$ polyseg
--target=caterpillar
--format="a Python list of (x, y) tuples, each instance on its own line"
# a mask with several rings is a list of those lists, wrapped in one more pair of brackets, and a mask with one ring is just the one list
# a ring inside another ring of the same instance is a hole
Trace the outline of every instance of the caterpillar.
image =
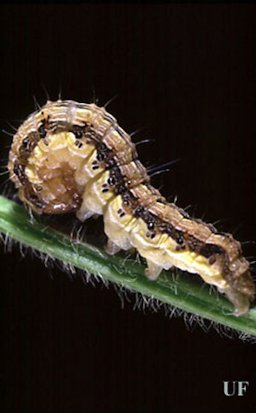
[(129, 135), (118, 124), (115, 118), (104, 109), (93, 103), (89, 104), (60, 99), (54, 102), (49, 101), (40, 109), (29, 116), (21, 125), (14, 136), (9, 156), (8, 166), (10, 178), (18, 189), (19, 198), (27, 206), (39, 214), (61, 214), (74, 212), (80, 221), (84, 221), (93, 216), (103, 215), (104, 223), (104, 231), (108, 239), (106, 249), (109, 254), (115, 254), (120, 251), (135, 248), (146, 261), (145, 275), (152, 280), (156, 280), (163, 269), (167, 270), (174, 266), (182, 270), (198, 274), (206, 283), (216, 286), (234, 306), (236, 316), (247, 313), (255, 295), (255, 287), (248, 262), (242, 254), (241, 244), (229, 233), (221, 233), (212, 225), (191, 217), (174, 203), (170, 203), (151, 185), (149, 174), (138, 158), (136, 148)]

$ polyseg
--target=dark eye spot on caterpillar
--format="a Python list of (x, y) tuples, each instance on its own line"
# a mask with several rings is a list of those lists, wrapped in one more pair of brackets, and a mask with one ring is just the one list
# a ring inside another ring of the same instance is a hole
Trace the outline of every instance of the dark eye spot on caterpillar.
[(72, 130), (77, 140), (78, 140), (82, 139), (85, 133), (84, 127), (76, 126), (75, 126), (70, 130)]
[(46, 135), (47, 134), (45, 126), (45, 122), (42, 122), (41, 126), (39, 127), (38, 132), (41, 138), (44, 138)]
[(219, 232), (214, 226), (190, 217), (187, 213), (173, 203), (169, 203), (150, 183), (150, 178), (146, 169), (139, 161), (135, 146), (130, 137), (117, 123), (116, 119), (104, 109), (92, 104), (86, 104), (59, 100), (55, 102), (47, 102), (43, 109), (29, 116), (20, 127), (14, 137), (8, 164), (10, 176), (18, 189), (21, 200), (37, 213), (62, 214), (73, 211), (82, 222), (93, 215), (103, 215), (105, 231), (114, 253), (121, 249), (135, 248), (148, 264), (144, 274), (154, 281), (163, 269), (167, 270), (174, 266), (185, 271), (199, 274), (206, 283), (216, 286), (233, 303), (236, 316), (247, 313), (255, 295), (255, 286), (253, 282), (248, 261), (243, 256), (240, 243), (234, 239), (232, 235)]
[(75, 144), (78, 148), (82, 148), (83, 144), (83, 143), (78, 140), (77, 141), (76, 139)]
[(17, 161), (15, 161), (13, 165), (13, 172), (18, 179), (19, 181), (22, 185), (26, 185), (27, 181), (28, 181), (26, 176), (25, 173), (25, 169), (24, 165), (21, 164)]

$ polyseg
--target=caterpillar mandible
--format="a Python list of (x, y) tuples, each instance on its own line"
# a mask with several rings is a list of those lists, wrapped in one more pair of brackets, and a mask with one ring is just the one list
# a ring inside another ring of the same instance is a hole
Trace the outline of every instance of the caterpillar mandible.
[(248, 312), (250, 303), (255, 298), (255, 287), (251, 275), (248, 261), (243, 257), (240, 243), (229, 234), (218, 233), (217, 229), (212, 225), (191, 217), (174, 203), (169, 203), (150, 183), (150, 178), (146, 169), (138, 159), (136, 148), (129, 135), (118, 124), (115, 118), (103, 108), (93, 104), (78, 103), (70, 100), (59, 100), (55, 102), (49, 101), (39, 110), (28, 117), (15, 134), (9, 156), (8, 167), (11, 179), (18, 189), (20, 200), (38, 214), (62, 214), (74, 211), (79, 220), (84, 221), (94, 215), (103, 215), (105, 233), (108, 239), (106, 248), (109, 254), (114, 254), (121, 250), (135, 248), (148, 264), (144, 275), (155, 281), (163, 269), (167, 270), (174, 266), (182, 270), (199, 274), (206, 283), (216, 286), (220, 292), (225, 294), (235, 308), (234, 314), (238, 316)]

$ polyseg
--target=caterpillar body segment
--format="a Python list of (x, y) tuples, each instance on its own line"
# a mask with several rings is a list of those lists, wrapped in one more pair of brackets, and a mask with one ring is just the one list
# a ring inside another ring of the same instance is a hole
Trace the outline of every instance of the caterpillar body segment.
[(247, 260), (243, 257), (240, 243), (229, 234), (219, 234), (214, 226), (192, 218), (173, 203), (168, 203), (158, 190), (152, 187), (146, 168), (139, 161), (135, 146), (128, 135), (118, 124), (115, 118), (97, 105), (58, 100), (57, 102), (48, 102), (38, 111), (29, 116), (20, 127), (14, 137), (8, 164), (10, 176), (18, 189), (20, 199), (37, 213), (54, 214), (61, 214), (73, 211), (82, 222), (94, 215), (103, 215), (105, 232), (108, 238), (107, 251), (111, 254), (134, 247), (147, 262), (146, 276), (155, 280), (164, 268), (168, 270), (173, 266), (189, 272), (199, 274), (205, 282), (216, 286), (235, 305), (235, 315), (246, 314), (255, 295), (255, 288)]

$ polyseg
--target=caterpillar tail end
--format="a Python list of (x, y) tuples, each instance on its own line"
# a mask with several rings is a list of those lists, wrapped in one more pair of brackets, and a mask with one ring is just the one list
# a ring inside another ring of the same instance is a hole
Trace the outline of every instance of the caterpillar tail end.
[(237, 317), (245, 315), (249, 312), (250, 304), (252, 300), (246, 295), (240, 292), (235, 290), (231, 288), (224, 291), (223, 291), (229, 300), (234, 306), (235, 308), (233, 314), (233, 315)]
[(228, 288), (224, 290), (220, 290), (220, 292), (224, 293), (230, 302), (234, 305), (235, 309), (234, 310), (233, 315), (237, 317), (242, 316), (248, 314), (251, 304), (254, 302), (255, 298), (255, 290), (254, 285), (250, 282), (251, 280), (250, 279), (244, 280), (246, 279), (242, 280), (242, 286), (240, 283), (239, 289), (233, 286), (229, 286)]

